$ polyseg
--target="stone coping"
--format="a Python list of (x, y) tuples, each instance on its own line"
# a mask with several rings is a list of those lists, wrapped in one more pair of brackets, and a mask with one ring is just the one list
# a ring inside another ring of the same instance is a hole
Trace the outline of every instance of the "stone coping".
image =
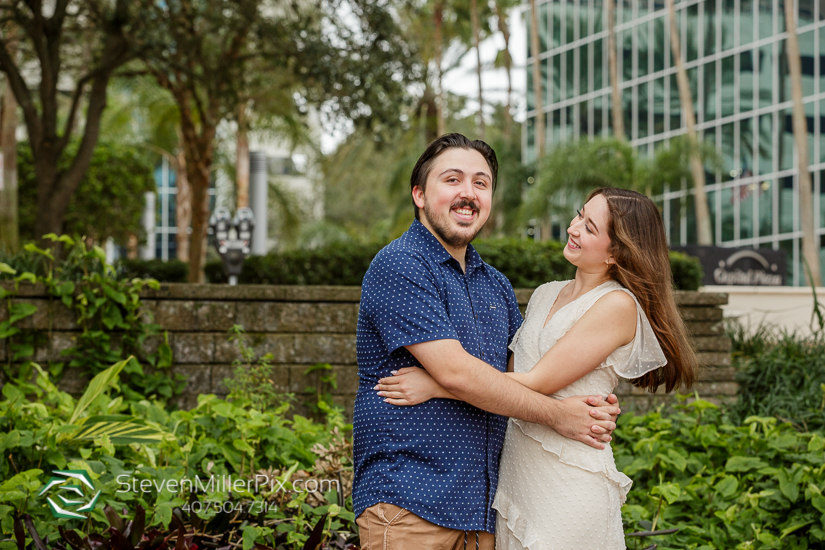
[[(145, 289), (141, 294), (143, 299), (183, 300), (305, 302), (345, 302), (356, 303), (360, 300), (361, 286), (283, 285), (242, 285), (232, 286), (224, 284), (161, 283), (159, 290)], [(675, 291), (674, 296), (678, 306), (715, 306), (728, 304), (727, 294), (719, 292)], [(44, 285), (24, 283), (19, 286), (18, 297), (48, 297)], [(525, 307), (535, 289), (516, 289), (515, 293), (519, 304)], [(0, 283), (0, 287), (10, 291), (13, 287), (13, 283), (5, 281)]]

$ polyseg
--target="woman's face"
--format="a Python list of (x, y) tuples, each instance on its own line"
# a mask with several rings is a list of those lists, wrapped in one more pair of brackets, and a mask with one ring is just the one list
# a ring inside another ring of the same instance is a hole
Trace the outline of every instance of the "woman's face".
[(578, 211), (567, 230), (569, 237), (568, 242), (564, 249), (564, 256), (574, 265), (588, 273), (606, 272), (613, 261), (612, 257), (608, 251), (611, 243), (608, 235), (608, 221), (609, 213), (606, 199), (601, 195), (596, 195)]

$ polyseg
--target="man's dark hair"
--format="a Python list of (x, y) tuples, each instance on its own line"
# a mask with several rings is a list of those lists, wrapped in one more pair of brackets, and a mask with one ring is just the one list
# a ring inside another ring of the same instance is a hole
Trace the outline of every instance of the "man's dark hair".
[[(498, 165), (494, 150), (486, 142), (479, 140), (470, 140), (460, 133), (451, 133), (442, 136), (433, 141), (421, 155), (412, 171), (410, 181), (412, 190), (416, 185), (425, 191), (428, 176), (437, 157), (445, 151), (452, 148), (460, 148), (474, 150), (480, 153), (488, 163), (491, 171), (493, 192), (496, 188)], [(419, 220), (419, 209), (413, 200), (415, 218)]]

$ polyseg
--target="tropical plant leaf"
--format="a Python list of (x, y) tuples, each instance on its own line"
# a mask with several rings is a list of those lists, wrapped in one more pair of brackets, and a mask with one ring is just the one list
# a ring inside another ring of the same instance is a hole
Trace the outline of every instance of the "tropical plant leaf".
[(80, 416), (92, 402), (108, 388), (111, 383), (117, 380), (120, 372), (132, 357), (130, 357), (113, 365), (107, 369), (101, 372), (92, 379), (82, 397), (78, 401), (70, 418), (67, 424), (74, 424)]
[(77, 424), (77, 431), (66, 438), (67, 442), (76, 443), (94, 441), (104, 436), (108, 436), (112, 444), (120, 445), (134, 443), (144, 444), (159, 442), (172, 436), (161, 429), (150, 425), (142, 419), (127, 415), (99, 415), (81, 419)]

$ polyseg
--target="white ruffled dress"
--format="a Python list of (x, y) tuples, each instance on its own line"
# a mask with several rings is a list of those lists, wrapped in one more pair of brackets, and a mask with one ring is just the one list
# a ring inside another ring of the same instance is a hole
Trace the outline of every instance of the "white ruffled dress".
[[(562, 436), (550, 427), (510, 418), (501, 457), (499, 483), (493, 506), (497, 511), (496, 550), (538, 550), (625, 549), (620, 510), (632, 483), (631, 479), (617, 470), (610, 445), (602, 451)], [(666, 360), (648, 320), (632, 293), (614, 281), (606, 282), (557, 310), (547, 324), (543, 324), (560, 291), (569, 281), (545, 283), (535, 291), (528, 305), (526, 317), (509, 348), (514, 352), (514, 372), (528, 372), (599, 298), (612, 291), (623, 291), (633, 296), (638, 311), (636, 333), (633, 342), (617, 349), (596, 369), (552, 396), (559, 399), (577, 395), (609, 395), (618, 384), (620, 376), (627, 379), (636, 378), (665, 364)]]

